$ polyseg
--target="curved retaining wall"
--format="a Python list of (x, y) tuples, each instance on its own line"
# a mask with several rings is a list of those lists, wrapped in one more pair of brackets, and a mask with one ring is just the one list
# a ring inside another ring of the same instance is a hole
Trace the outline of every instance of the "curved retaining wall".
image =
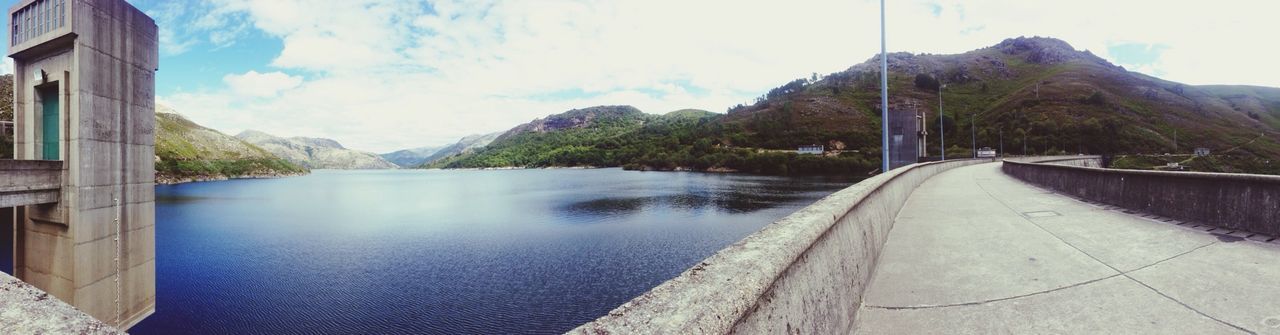
[(669, 334), (782, 333), (827, 334), (851, 332), (864, 289), (871, 280), (878, 256), (898, 213), (911, 193), (925, 180), (939, 173), (953, 168), (991, 161), (982, 159), (913, 164), (878, 175), (837, 192), (774, 223), (711, 256), (678, 276), (613, 310), (607, 315), (569, 332), (579, 334)]
[(1089, 166), (1070, 166), (1099, 161), (1096, 156), (1064, 160), (1044, 160), (1032, 162), (1005, 160), (1001, 170), (1021, 180), (1067, 194), (1120, 207), (1195, 223), (1280, 237), (1280, 176), (1236, 174), (1106, 169)]

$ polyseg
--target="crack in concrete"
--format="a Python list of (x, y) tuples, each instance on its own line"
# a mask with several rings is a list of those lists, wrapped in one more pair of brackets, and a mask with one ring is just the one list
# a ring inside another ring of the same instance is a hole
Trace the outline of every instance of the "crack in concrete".
[(1009, 297), (999, 298), (979, 301), (938, 305), (895, 306), (864, 305), (864, 307), (876, 309), (893, 310), (911, 310), (941, 308), (980, 305), (997, 302), (1018, 299), (1038, 295), (1090, 284), (1104, 280), (1122, 276), (1118, 273), (1112, 275), (1061, 287)]
[(935, 305), (897, 306), (863, 305), (866, 307), (875, 309), (896, 310), (907, 310), (941, 308), (980, 305), (996, 302), (1011, 300), (1044, 294), (1086, 285), (1120, 276), (1124, 276), (1128, 277), (1127, 274), (1145, 269), (1185, 255), (1217, 243), (1218, 242), (1211, 242), (1178, 254), (1131, 270), (1095, 279), (1046, 290), (1008, 297), (969, 302), (951, 304)]
[[(1147, 284), (1129, 275), (1128, 273), (1146, 268), (1146, 266), (1128, 272), (1122, 271), (1103, 261), (1091, 254), (1068, 242), (1056, 234), (1037, 223), (1021, 215), (1016, 215), (1021, 219), (1033, 225), (1068, 246), (1089, 257), (1095, 261), (1117, 272), (1117, 275), (1111, 276), (1123, 276), (1134, 282), (1139, 284), (1156, 293), (1202, 316), (1210, 319), (1248, 334), (1257, 334), (1255, 332), (1217, 318), (1209, 315), (1179, 300), (1174, 298)], [(1016, 214), (1020, 213), (1002, 200), (996, 197), (980, 183), (975, 180), (975, 184), (992, 199), (998, 202), (1003, 206)], [(1175, 258), (1216, 243), (1211, 241), (1210, 243), (1187, 252), (1173, 256)]]

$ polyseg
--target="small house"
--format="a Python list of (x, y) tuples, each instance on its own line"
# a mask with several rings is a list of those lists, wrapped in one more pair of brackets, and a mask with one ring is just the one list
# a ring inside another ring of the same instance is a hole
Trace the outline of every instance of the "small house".
[(797, 154), (809, 154), (820, 155), (824, 153), (825, 149), (824, 145), (805, 145), (803, 146), (799, 146), (797, 150)]
[(1194, 149), (1194, 154), (1197, 156), (1201, 157), (1208, 156), (1210, 153), (1210, 149), (1202, 147), (1198, 147)]

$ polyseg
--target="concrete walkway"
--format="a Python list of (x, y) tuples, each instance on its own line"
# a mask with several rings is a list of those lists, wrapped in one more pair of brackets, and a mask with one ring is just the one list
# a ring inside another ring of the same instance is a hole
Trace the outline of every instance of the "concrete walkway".
[(1087, 203), (1026, 184), (1001, 173), (999, 162), (958, 168), (931, 178), (912, 194), (892, 229), (857, 317), (856, 334), (1071, 334), (1090, 333), (1139, 334), (1280, 334), (1280, 244), (1262, 242), (1173, 224), (1124, 212), (1120, 209)]

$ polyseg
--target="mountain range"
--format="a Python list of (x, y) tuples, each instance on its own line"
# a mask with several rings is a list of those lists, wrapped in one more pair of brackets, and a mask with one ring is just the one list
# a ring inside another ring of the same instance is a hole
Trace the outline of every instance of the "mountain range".
[[(939, 154), (938, 124), (945, 130), (948, 157), (968, 157), (972, 146), (1002, 148), (1010, 154), (1058, 154), (1062, 153), (1113, 154), (1188, 153), (1198, 146), (1246, 160), (1273, 161), (1280, 153), (1280, 88), (1248, 86), (1199, 86), (1182, 84), (1132, 72), (1055, 38), (1020, 37), (961, 54), (943, 55), (896, 53), (888, 54), (890, 106), (896, 109), (919, 109), (928, 115), (930, 155)], [(572, 110), (513, 127), (484, 148), (427, 165), (446, 168), (576, 166), (621, 166), (639, 169), (733, 170), (766, 173), (848, 172), (852, 169), (869, 171), (878, 166), (880, 147), (880, 60), (879, 55), (843, 71), (797, 79), (767, 92), (752, 103), (733, 106), (724, 114), (683, 111), (683, 118), (642, 113), (628, 106), (603, 106)], [(826, 158), (784, 153), (812, 143), (845, 150)]]
[[(588, 166), (654, 170), (738, 171), (773, 174), (870, 172), (880, 164), (879, 55), (843, 71), (793, 80), (763, 94), (751, 103), (730, 107), (725, 114), (690, 109), (652, 115), (629, 106), (600, 106), (576, 109), (530, 121), (503, 132), (468, 136), (448, 146), (407, 149), (380, 155), (349, 149), (330, 139), (299, 137), (284, 138), (251, 130), (232, 137), (191, 122), (164, 106), (157, 106), (157, 180), (172, 181), (301, 174), (309, 168), (372, 169), (405, 167), (453, 168)], [(1188, 154), (1195, 148), (1206, 148), (1218, 156), (1210, 166), (1242, 162), (1254, 170), (1277, 171), (1280, 157), (1280, 88), (1224, 85), (1187, 85), (1133, 72), (1055, 38), (1021, 37), (960, 54), (948, 55), (889, 53), (890, 108), (920, 110), (927, 114), (929, 155), (938, 155), (938, 124), (945, 131), (948, 157), (967, 157), (973, 145), (1000, 148), (1010, 154)], [(823, 144), (830, 150), (824, 155), (795, 155), (797, 145)], [(1243, 172), (1233, 168), (1208, 166), (1211, 171)], [(10, 116), (12, 104), (4, 104), (0, 116)]]
[(390, 169), (399, 168), (396, 164), (390, 162), (375, 154), (356, 150), (347, 149), (335, 140), (323, 138), (297, 137), (284, 138), (253, 130), (246, 130), (235, 136), (240, 139), (258, 146), (275, 155), (296, 164), (312, 169)]
[(436, 165), (439, 161), (456, 157), (470, 153), (480, 148), (486, 147), (505, 132), (494, 132), (496, 133), (470, 135), (462, 138), (458, 141), (448, 146), (446, 146), (421, 159), (423, 161), (414, 167), (430, 167)]
[(205, 180), (219, 180), (231, 178), (272, 177), (306, 174), (308, 169), (284, 160), (257, 146), (194, 123), (177, 113), (167, 106), (157, 105), (155, 117), (156, 118), (155, 165), (157, 183), (174, 183)]
[(434, 146), (430, 147), (423, 147), (399, 150), (389, 153), (379, 154), (379, 156), (388, 161), (401, 167), (412, 167), (420, 165), (426, 162), (426, 159), (444, 147), (439, 146)]

